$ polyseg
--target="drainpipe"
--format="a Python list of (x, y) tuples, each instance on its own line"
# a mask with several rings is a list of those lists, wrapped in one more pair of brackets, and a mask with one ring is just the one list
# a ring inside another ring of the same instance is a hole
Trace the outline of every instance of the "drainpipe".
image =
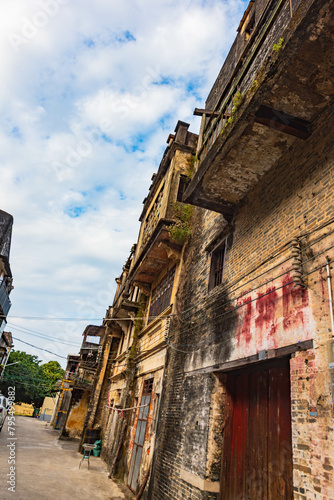
[(330, 311), (331, 325), (332, 337), (334, 337), (334, 324), (333, 307), (332, 290), (331, 283), (330, 264), (330, 260), (328, 256), (326, 256), (326, 270), (328, 287), (329, 301)]

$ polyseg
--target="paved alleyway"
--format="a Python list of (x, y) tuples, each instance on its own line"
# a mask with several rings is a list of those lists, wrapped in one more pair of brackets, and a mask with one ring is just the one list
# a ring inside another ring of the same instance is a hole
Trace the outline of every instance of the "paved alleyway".
[[(95, 500), (122, 500), (126, 498), (120, 489), (113, 481), (109, 480), (105, 464), (100, 458), (92, 457), (89, 471), (86, 460), (78, 469), (79, 462), (82, 456), (77, 453), (77, 442), (69, 441), (58, 441), (57, 432), (52, 429), (44, 422), (27, 417), (16, 417), (16, 441), (8, 435), (7, 419), (0, 435), (0, 499), (5, 500), (83, 500), (88, 499)], [(15, 492), (8, 491), (8, 484), (10, 469), (9, 458), (11, 453), (14, 459), (15, 452)]]

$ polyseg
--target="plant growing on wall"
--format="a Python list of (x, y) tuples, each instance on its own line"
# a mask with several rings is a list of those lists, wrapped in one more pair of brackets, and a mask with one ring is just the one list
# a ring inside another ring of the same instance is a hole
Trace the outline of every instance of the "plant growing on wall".
[(192, 179), (194, 171), (194, 167), (197, 160), (197, 156), (195, 155), (191, 155), (187, 160), (187, 170), (186, 175), (190, 182), (191, 178)]
[(233, 98), (233, 102), (232, 115), (235, 113), (242, 103), (244, 96), (240, 91), (237, 91), (234, 96)]
[(227, 126), (233, 122), (234, 116), (238, 109), (241, 105), (244, 99), (244, 94), (239, 91), (238, 91), (234, 94), (233, 99), (232, 110), (231, 115), (226, 122), (220, 133), (222, 134), (225, 130)]
[(276, 52), (277, 55), (281, 50), (284, 42), (284, 38), (280, 38), (279, 42), (278, 43), (273, 45), (273, 51)]
[(185, 204), (179, 202), (175, 202), (173, 209), (173, 214), (176, 221), (173, 225), (170, 226), (168, 230), (171, 237), (173, 241), (180, 244), (184, 243), (191, 235), (191, 219), (193, 206)]

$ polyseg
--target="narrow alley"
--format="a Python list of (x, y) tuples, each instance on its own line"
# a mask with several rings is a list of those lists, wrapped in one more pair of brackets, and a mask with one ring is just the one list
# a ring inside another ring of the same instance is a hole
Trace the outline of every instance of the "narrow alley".
[[(98, 457), (90, 457), (90, 471), (86, 459), (79, 470), (79, 464), (82, 457), (77, 451), (77, 441), (59, 441), (57, 432), (44, 422), (28, 417), (15, 417), (15, 436), (9, 436), (7, 419), (0, 435), (0, 498), (4, 500), (14, 499), (21, 500), (78, 499), (83, 500), (89, 497), (92, 500), (122, 500), (127, 498), (121, 490), (108, 476), (105, 463)], [(15, 466), (15, 470), (9, 468)]]

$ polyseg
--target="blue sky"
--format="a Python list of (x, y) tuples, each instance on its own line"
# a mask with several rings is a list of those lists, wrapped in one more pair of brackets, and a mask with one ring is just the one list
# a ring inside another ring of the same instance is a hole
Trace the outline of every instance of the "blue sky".
[[(178, 120), (190, 122), (190, 131), (198, 133), (200, 119), (192, 115), (194, 107), (202, 107), (236, 34), (236, 29), (247, 3), (241, 0), (125, 0), (121, 2), (112, 0), (12, 0), (3, 7), (0, 50), (2, 73), (0, 85), (0, 164), (2, 184), (1, 208), (14, 216), (11, 262), (15, 288), (12, 293), (12, 307), (8, 320), (8, 328), (16, 338), (66, 357), (68, 352), (76, 352), (81, 342), (82, 331), (87, 324), (100, 322), (113, 299), (115, 281), (138, 235), (141, 207), (153, 174), (158, 168), (168, 135), (173, 131)], [(61, 359), (16, 341), (15, 348), (36, 354), (43, 360)], [(71, 321), (58, 321), (59, 318), (75, 318)], [(65, 343), (53, 342), (46, 337), (60, 340)]]

